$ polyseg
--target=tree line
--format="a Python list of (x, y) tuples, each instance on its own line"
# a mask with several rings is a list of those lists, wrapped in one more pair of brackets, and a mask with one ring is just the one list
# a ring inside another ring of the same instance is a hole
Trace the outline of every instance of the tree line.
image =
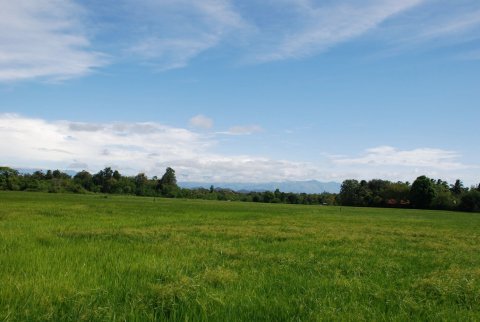
[(464, 187), (463, 183), (458, 179), (451, 185), (447, 182), (440, 179), (436, 180), (425, 176), (420, 176), (411, 184), (408, 182), (392, 182), (384, 180), (375, 179), (370, 181), (346, 180), (342, 183), (341, 190), (337, 198), (338, 204), (347, 206), (370, 207), (390, 207), (444, 210), (475, 211), (480, 211), (480, 184), (476, 187)]
[(6, 167), (0, 167), (0, 190), (27, 191), (32, 191), (56, 193), (64, 192), (79, 193), (91, 193), (122, 194), (142, 196), (176, 198), (235, 201), (273, 203), (306, 204), (311, 205), (328, 204), (332, 206), (335, 202), (335, 194), (327, 193), (316, 194), (296, 193), (287, 193), (277, 190), (273, 192), (269, 191), (259, 192), (239, 192), (228, 189), (212, 187), (208, 188), (185, 189), (178, 186), (175, 171), (169, 167), (161, 178), (155, 176), (150, 178), (143, 173), (133, 176), (125, 176), (109, 167), (94, 174), (84, 171), (79, 172), (73, 176), (59, 170), (37, 171), (30, 173), (20, 173), (14, 169)]
[(0, 167), (0, 190), (52, 192), (123, 194), (142, 196), (233, 201), (318, 205), (333, 205), (367, 207), (386, 207), (449, 210), (472, 211), (480, 211), (480, 184), (476, 187), (464, 187), (463, 183), (459, 180), (450, 185), (446, 181), (432, 179), (425, 176), (420, 176), (411, 184), (407, 182), (392, 182), (385, 180), (376, 179), (368, 181), (346, 180), (342, 183), (340, 193), (336, 194), (324, 192), (319, 194), (291, 193), (282, 192), (278, 190), (258, 192), (240, 192), (229, 189), (216, 188), (212, 186), (208, 189), (203, 188), (187, 189), (178, 187), (175, 171), (169, 167), (161, 178), (155, 176), (150, 178), (143, 173), (133, 176), (125, 176), (109, 167), (94, 174), (84, 171), (79, 172), (72, 176), (59, 170), (38, 171), (20, 174), (17, 170), (7, 167)]

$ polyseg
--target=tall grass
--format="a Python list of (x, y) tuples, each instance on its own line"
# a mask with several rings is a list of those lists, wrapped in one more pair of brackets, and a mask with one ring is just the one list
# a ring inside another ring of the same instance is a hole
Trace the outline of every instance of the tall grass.
[(140, 321), (159, 320), (254, 321), (372, 320), (480, 320), (480, 216), (473, 214), (410, 210), (350, 208), (176, 200), (92, 195), (73, 195), (0, 192), (0, 320), (10, 321), (49, 320), (77, 321), (82, 320)]

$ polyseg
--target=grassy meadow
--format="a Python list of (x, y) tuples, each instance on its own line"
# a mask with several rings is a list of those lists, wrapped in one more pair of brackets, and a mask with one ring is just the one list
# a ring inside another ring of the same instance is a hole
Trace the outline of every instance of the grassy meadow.
[(480, 321), (480, 214), (411, 210), (330, 207), (161, 199), (115, 196), (0, 192), (0, 321), (60, 320), (65, 321), (126, 321), (175, 320), (235, 321), (400, 320), (449, 320)]

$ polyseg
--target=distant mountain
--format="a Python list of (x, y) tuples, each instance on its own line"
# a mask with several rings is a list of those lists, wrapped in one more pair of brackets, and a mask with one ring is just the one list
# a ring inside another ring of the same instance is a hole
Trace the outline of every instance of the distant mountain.
[(309, 181), (292, 181), (278, 182), (256, 183), (233, 183), (219, 182), (215, 183), (195, 182), (179, 182), (179, 186), (183, 188), (210, 188), (212, 185), (216, 188), (230, 189), (236, 191), (248, 192), (253, 191), (257, 192), (268, 191), (273, 191), (278, 188), (281, 192), (304, 193), (324, 193), (322, 192), (337, 193), (340, 191), (341, 184), (336, 182), (322, 182), (314, 180)]

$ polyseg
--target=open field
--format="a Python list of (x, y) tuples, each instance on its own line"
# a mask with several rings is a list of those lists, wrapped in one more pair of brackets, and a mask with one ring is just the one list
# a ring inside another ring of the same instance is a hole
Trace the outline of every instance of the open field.
[(250, 321), (261, 320), (284, 321), (341, 320), (480, 320), (480, 214), (388, 209), (371, 209), (158, 199), (114, 196), (0, 192), (0, 321), (50, 320), (167, 320)]

